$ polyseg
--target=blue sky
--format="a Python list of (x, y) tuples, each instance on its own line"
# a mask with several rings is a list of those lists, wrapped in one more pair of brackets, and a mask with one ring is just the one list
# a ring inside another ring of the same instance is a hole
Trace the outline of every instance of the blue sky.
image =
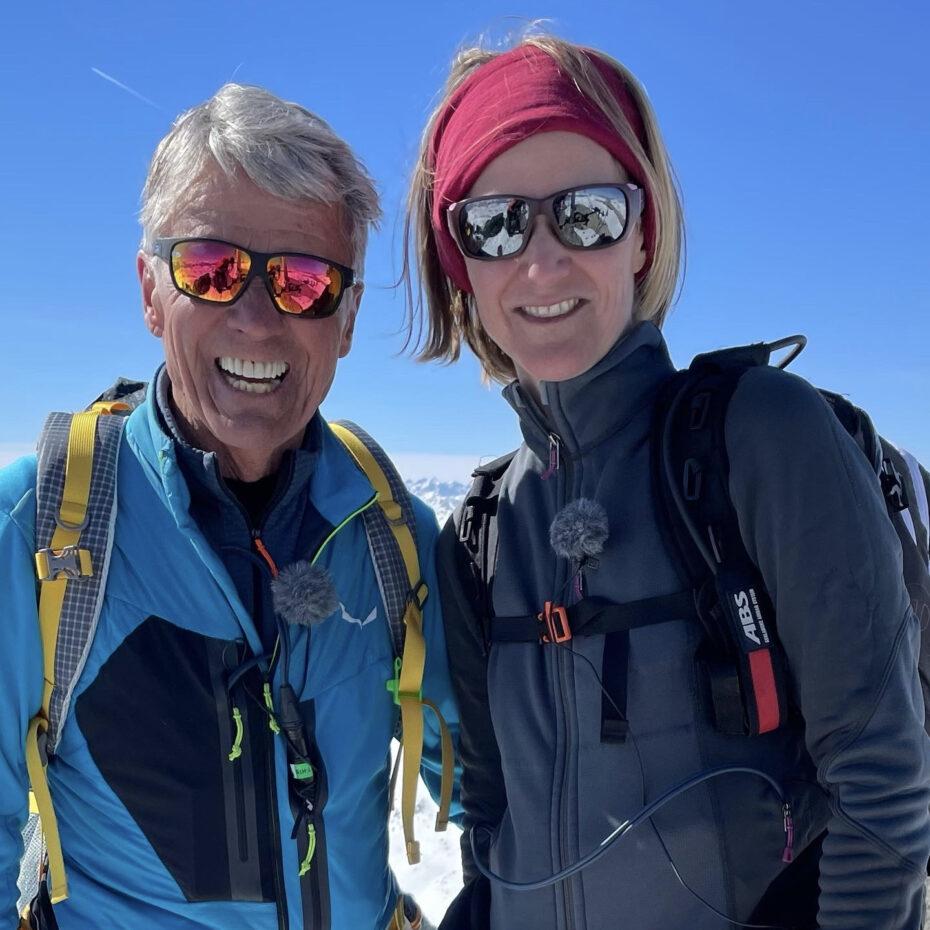
[(926, 60), (930, 7), (924, 0), (860, 2), (690, 0), (538, 2), (289, 2), (165, 0), (157, 4), (53, 0), (9, 5), (3, 16), (5, 50), (0, 62), (0, 177), (4, 279), (0, 300), (4, 364), (0, 369), (0, 458), (32, 442), (47, 409), (80, 408), (118, 375), (148, 378), (160, 359), (161, 345), (144, 330), (135, 269), (138, 198), (151, 152), (177, 113), (205, 99), (228, 79), (260, 84), (321, 114), (356, 147), (381, 187), (387, 219), (369, 249), (366, 291), (352, 354), (341, 363), (324, 413), (358, 420), (394, 452), (463, 456), (470, 462), (507, 451), (519, 442), (513, 415), (495, 388), (483, 388), (471, 358), (449, 369), (400, 357), (404, 296), (391, 288), (400, 268), (402, 204), (418, 138), (456, 49), (485, 32), (500, 39), (523, 18), (548, 17), (559, 34), (618, 56), (642, 79), (653, 101), (684, 191), (689, 254), (683, 292), (664, 330), (677, 364), (706, 349), (804, 332), (811, 342), (793, 370), (866, 406), (881, 431), (930, 462), (928, 338), (930, 226), (930, 82)]

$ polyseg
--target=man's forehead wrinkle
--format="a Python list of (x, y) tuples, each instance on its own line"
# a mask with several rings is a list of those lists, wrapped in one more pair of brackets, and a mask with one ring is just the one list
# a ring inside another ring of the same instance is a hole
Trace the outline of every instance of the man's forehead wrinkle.
[[(310, 251), (338, 251), (341, 255), (327, 255), (348, 264), (353, 264), (342, 204), (311, 200), (304, 202), (289, 201), (261, 189), (243, 173), (231, 177), (215, 166), (192, 181), (172, 212), (166, 234), (172, 236), (209, 234), (261, 251), (279, 249), (307, 251), (307, 247), (295, 241), (295, 237), (308, 237), (318, 242)], [(264, 198), (278, 201), (280, 205), (280, 223), (272, 222), (257, 229), (247, 215), (237, 210), (237, 204), (229, 202), (236, 192), (245, 189)], [(328, 213), (325, 228), (321, 228), (320, 216)]]

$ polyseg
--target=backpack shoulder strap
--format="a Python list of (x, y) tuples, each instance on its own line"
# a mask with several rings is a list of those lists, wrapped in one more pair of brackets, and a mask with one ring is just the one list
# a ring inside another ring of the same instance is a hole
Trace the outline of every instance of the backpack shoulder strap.
[[(505, 473), (516, 453), (515, 450), (473, 470), (473, 483), (463, 502), (458, 527), (458, 560), (465, 571), (460, 574), (470, 580), (465, 589), (478, 622), (480, 634), (486, 653), (490, 643), (492, 610), (490, 593), (497, 553), (497, 514), (500, 486)], [(462, 554), (466, 560), (461, 563)]]
[(125, 417), (106, 415), (129, 410), (128, 404), (107, 401), (79, 414), (51, 413), (39, 438), (38, 453), (36, 551), (39, 623), (43, 649), (44, 683), (41, 712), (31, 721), (26, 750), (30, 780), (47, 845), (52, 879), (51, 898), (54, 903), (68, 895), (57, 823), (48, 790), (45, 768), (49, 756), (56, 751), (74, 687), (85, 664), (98, 622), (109, 564), (116, 507), (116, 465)]
[(883, 462), (882, 474), (884, 491), (887, 484), (897, 482), (899, 487), (890, 491), (897, 501), (911, 537), (923, 562), (930, 563), (930, 510), (928, 503), (930, 487), (926, 472), (914, 456), (905, 450), (899, 448), (887, 439), (880, 437)]
[[(857, 444), (870, 463), (877, 476), (889, 519), (897, 534), (902, 550), (903, 579), (915, 612), (924, 630), (930, 623), (930, 551), (928, 501), (929, 482), (926, 471), (914, 457), (877, 433), (868, 415), (846, 398), (821, 389), (820, 393), (828, 402), (837, 418)], [(927, 709), (930, 714), (930, 639), (922, 637), (919, 665)]]
[(738, 520), (729, 496), (729, 462), (726, 452), (724, 429), (727, 409), (740, 378), (748, 369), (768, 363), (771, 345), (759, 344), (698, 356), (689, 368), (673, 375), (656, 403), (652, 447), (653, 483), (663, 533), (682, 577), (691, 585), (705, 634), (699, 659), (707, 673), (716, 728), (721, 732), (752, 734), (778, 729), (787, 717), (787, 686), (784, 658), (775, 634), (774, 611), (759, 571), (747, 553), (740, 534)]
[(348, 450), (371, 483), (378, 495), (378, 507), (369, 508), (363, 514), (379, 588), (387, 611), (395, 655), (401, 658), (405, 645), (404, 616), (409, 592), (421, 580), (417, 551), (416, 525), (410, 495), (400, 475), (385, 453), (372, 437), (356, 424), (344, 420), (329, 424), (331, 429)]
[(419, 861), (419, 845), (414, 836), (413, 820), (423, 741), (423, 707), (430, 707), (440, 722), (442, 752), (442, 774), (436, 830), (445, 830), (451, 803), (454, 759), (451, 737), (437, 706), (422, 694), (422, 682), (425, 663), (425, 642), (422, 629), (422, 609), (429, 592), (420, 572), (415, 533), (415, 519), (409, 493), (395, 468), (381, 448), (363, 429), (348, 421), (340, 421), (329, 425), (371, 482), (378, 496), (378, 508), (370, 507), (363, 512), (366, 531), (380, 590), (389, 616), (395, 651), (395, 675), (387, 684), (400, 708), (403, 771), (401, 809), (408, 861), (413, 864)]

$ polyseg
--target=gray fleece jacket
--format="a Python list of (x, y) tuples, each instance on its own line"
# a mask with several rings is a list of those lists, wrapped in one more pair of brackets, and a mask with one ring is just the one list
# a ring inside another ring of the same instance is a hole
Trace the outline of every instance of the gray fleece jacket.
[[(702, 634), (696, 622), (684, 619), (631, 630), (627, 692), (628, 738), (623, 742), (601, 742), (603, 636), (577, 637), (564, 644), (494, 643), (485, 657), (480, 629), (464, 595), (461, 554), (455, 551), (460, 511), (445, 530), (441, 562), (447, 642), (462, 717), (463, 802), (467, 826), (486, 823), (494, 830), (483, 854), (493, 870), (511, 881), (534, 881), (572, 864), (666, 790), (710, 767), (733, 763), (761, 769), (781, 784), (793, 807), (795, 855), (822, 840), (818, 927), (840, 930), (916, 930), (921, 924), (924, 882), (930, 845), (930, 751), (916, 666), (919, 631), (902, 582), (899, 545), (869, 464), (815, 390), (802, 379), (769, 367), (746, 373), (731, 400), (725, 428), (731, 494), (747, 551), (759, 566), (777, 610), (778, 631), (789, 665), (791, 700), (800, 713), (778, 731), (751, 738), (722, 735), (713, 729), (696, 655)], [(570, 501), (591, 498), (606, 509), (609, 533), (597, 567), (584, 570), (587, 594), (621, 603), (683, 590), (658, 526), (651, 487), (650, 436), (655, 395), (673, 370), (661, 334), (651, 323), (636, 325), (593, 369), (569, 381), (543, 384), (538, 405), (514, 382), (503, 392), (519, 416), (525, 441), (502, 479), (498, 520), (499, 544), (491, 596), (496, 617), (535, 615), (546, 601), (572, 602), (571, 566), (549, 546), (549, 524)], [(768, 887), (782, 874), (781, 898), (802, 894), (782, 858), (786, 835), (778, 795), (760, 776), (729, 773), (682, 794), (578, 875), (541, 890), (513, 891), (492, 883), (491, 930), (605, 930), (609, 928), (715, 930), (733, 926), (696, 898), (734, 919), (749, 922)], [(550, 450), (558, 445), (558, 467), (551, 472)]]

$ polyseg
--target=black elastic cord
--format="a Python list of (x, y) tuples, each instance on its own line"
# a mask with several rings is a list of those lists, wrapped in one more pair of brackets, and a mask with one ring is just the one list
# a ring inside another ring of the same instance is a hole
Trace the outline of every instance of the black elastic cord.
[(560, 882), (581, 871), (606, 853), (613, 844), (643, 822), (648, 821), (676, 878), (683, 888), (709, 910), (722, 919), (748, 930), (784, 930), (773, 925), (741, 922), (723, 913), (687, 884), (677, 868), (662, 837), (651, 818), (664, 805), (694, 787), (720, 775), (732, 773), (756, 774), (770, 784), (778, 796), (784, 812), (790, 811), (790, 805), (780, 784), (765, 772), (747, 766), (723, 766), (706, 770), (674, 786), (650, 804), (645, 804), (645, 778), (643, 762), (635, 736), (624, 713), (604, 685), (593, 663), (585, 656), (561, 644), (575, 658), (583, 660), (590, 668), (601, 689), (604, 703), (611, 705), (617, 718), (626, 721), (628, 736), (637, 755), (641, 778), (643, 806), (639, 813), (602, 840), (598, 847), (571, 865), (546, 878), (531, 882), (511, 882), (494, 872), (481, 861), (477, 847), (476, 831), (480, 830), (490, 836), (493, 831), (487, 824), (476, 824), (470, 832), (469, 841), (475, 867), (487, 879), (511, 890), (520, 891), (538, 890)]
[(652, 802), (641, 809), (634, 817), (622, 824), (602, 840), (598, 847), (572, 864), (545, 878), (527, 882), (512, 882), (493, 872), (482, 863), (478, 855), (476, 841), (476, 831), (481, 830), (491, 835), (491, 828), (483, 824), (476, 824), (470, 832), (470, 842), (476, 868), (488, 879), (508, 889), (518, 891), (540, 890), (573, 876), (603, 856), (614, 843), (649, 818), (668, 803), (693, 788), (711, 779), (722, 775), (740, 773), (756, 775), (768, 782), (778, 796), (783, 806), (788, 803), (780, 784), (766, 772), (748, 766), (728, 765), (705, 770), (669, 789)]

